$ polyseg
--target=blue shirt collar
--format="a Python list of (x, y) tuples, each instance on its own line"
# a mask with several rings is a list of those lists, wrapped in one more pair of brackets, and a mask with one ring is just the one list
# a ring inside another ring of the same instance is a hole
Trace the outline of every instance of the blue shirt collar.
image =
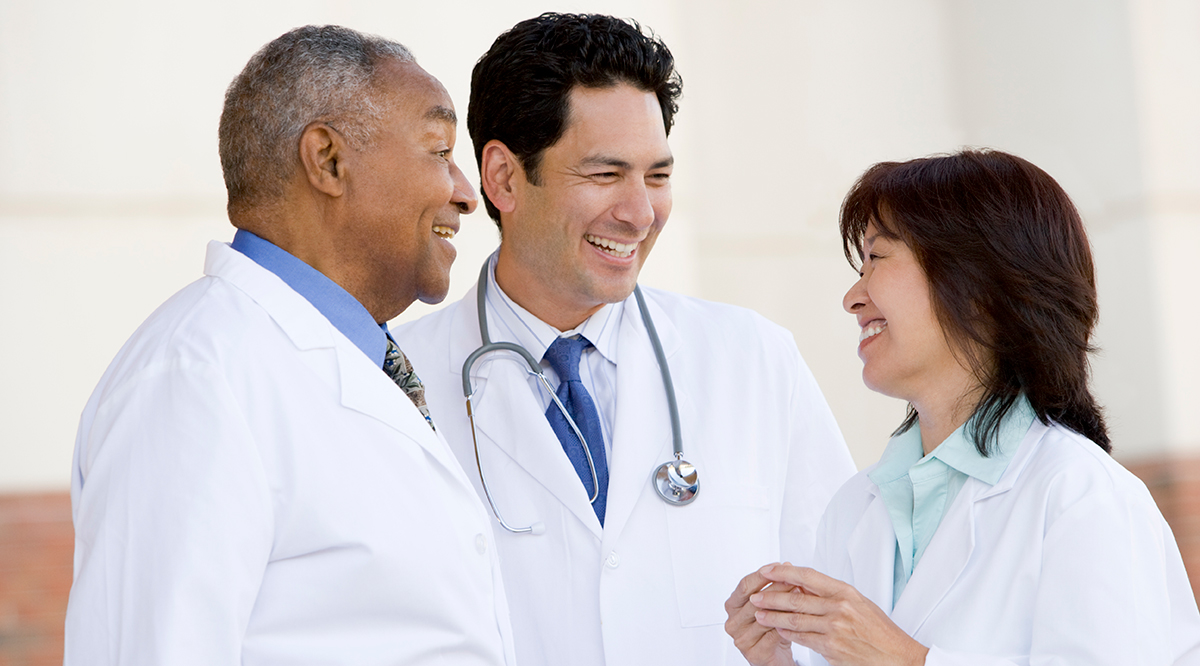
[(231, 246), (277, 276), (307, 300), (343, 334), (378, 366), (382, 368), (387, 347), (387, 324), (378, 324), (364, 306), (350, 294), (326, 276), (278, 246), (245, 230), (237, 230)]
[(967, 437), (968, 428), (973, 428), (976, 421), (974, 416), (956, 430), (926, 457), (923, 453), (919, 423), (903, 433), (892, 438), (876, 466), (868, 475), (878, 487), (902, 477), (917, 463), (927, 457), (936, 458), (954, 469), (992, 485), (1000, 479), (1036, 416), (1026, 397), (1022, 394), (1002, 418), (996, 446), (986, 458), (980, 454), (972, 439)]

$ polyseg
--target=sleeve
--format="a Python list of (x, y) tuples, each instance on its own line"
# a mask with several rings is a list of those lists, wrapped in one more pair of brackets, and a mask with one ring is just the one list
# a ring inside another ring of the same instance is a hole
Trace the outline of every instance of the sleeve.
[(1187, 608), (1171, 599), (1189, 588), (1174, 539), (1152, 500), (1118, 492), (1096, 492), (1071, 505), (1047, 527), (1033, 617), (1019, 619), (1032, 624), (1029, 661), (949, 651), (933, 644), (926, 661), (926, 666), (1006, 666), (1019, 663), (1035, 666), (1102, 665), (1171, 665), (1184, 642), (1179, 632), (1190, 634), (1192, 644), (1196, 640), (1197, 612), (1194, 602)]
[(90, 421), (86, 415), (78, 436), (74, 479), (75, 575), (66, 618), (65, 665), (240, 665), (241, 645), (271, 549), (273, 529), (271, 498), (261, 460), (245, 419), (223, 375), (211, 365), (181, 362), (144, 369), (103, 396)]
[(856, 471), (853, 461), (832, 413), (811, 372), (792, 343), (790, 347), (792, 362), (796, 366), (790, 399), (791, 421), (787, 476), (782, 509), (780, 542), (783, 559), (802, 566), (810, 566), (814, 551), (817, 527), (830, 500), (836, 492)]

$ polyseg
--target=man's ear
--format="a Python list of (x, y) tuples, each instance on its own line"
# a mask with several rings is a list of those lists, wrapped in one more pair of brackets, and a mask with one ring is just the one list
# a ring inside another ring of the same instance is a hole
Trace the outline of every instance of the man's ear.
[(315, 122), (306, 127), (299, 140), (299, 155), (304, 174), (309, 184), (315, 189), (332, 197), (342, 196), (345, 188), (345, 175), (342, 160), (346, 153), (348, 147), (342, 135), (325, 123)]
[(482, 188), (490, 201), (499, 211), (511, 213), (515, 209), (516, 203), (515, 191), (519, 181), (525, 180), (524, 171), (515, 155), (500, 140), (491, 140), (483, 147), (479, 165)]

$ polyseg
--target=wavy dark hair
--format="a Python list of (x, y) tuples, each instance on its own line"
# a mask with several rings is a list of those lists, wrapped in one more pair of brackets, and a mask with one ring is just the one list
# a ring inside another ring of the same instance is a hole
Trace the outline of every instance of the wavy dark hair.
[[(519, 23), (497, 38), (473, 69), (466, 125), (473, 143), (477, 163), (481, 161), (482, 149), (491, 139), (503, 142), (518, 158), (531, 183), (539, 184), (540, 160), (545, 149), (555, 144), (566, 130), (570, 92), (574, 87), (606, 88), (625, 83), (657, 96), (666, 132), (670, 133), (682, 88), (682, 80), (674, 68), (674, 57), (662, 40), (643, 32), (638, 23), (604, 15), (546, 13)], [(488, 213), (499, 226), (501, 215), (480, 187)]]
[[(1043, 170), (1023, 159), (997, 150), (965, 150), (955, 154), (874, 165), (860, 177), (843, 202), (839, 221), (845, 255), (853, 266), (861, 265), (861, 245), (868, 223), (874, 222), (881, 235), (908, 245), (929, 281), (936, 314), (952, 345), (983, 384), (984, 394), (976, 405), (969, 434), (982, 456), (996, 442), (1002, 418), (1023, 392), (1042, 423), (1057, 422), (1092, 440), (1108, 453), (1111, 445), (1102, 413), (1089, 388), (1089, 353), (1095, 352), (1090, 340), (1098, 315), (1093, 259), (1080, 215), (1061, 186)], [(902, 433), (916, 424), (918, 416), (910, 404), (907, 417), (896, 432)]]

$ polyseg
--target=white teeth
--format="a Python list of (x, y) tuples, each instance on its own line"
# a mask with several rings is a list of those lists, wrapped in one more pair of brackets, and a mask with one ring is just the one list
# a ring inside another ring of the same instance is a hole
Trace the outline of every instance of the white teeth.
[(888, 324), (885, 321), (884, 323), (866, 327), (862, 329), (859, 340), (860, 342), (876, 335), (877, 335), (885, 330)]
[(432, 229), (433, 233), (444, 239), (452, 239), (457, 234), (454, 230), (448, 227), (440, 226), (434, 226)]
[(585, 234), (585, 238), (588, 242), (617, 257), (629, 257), (637, 247), (637, 243), (627, 244), (618, 243), (614, 241), (589, 234)]

